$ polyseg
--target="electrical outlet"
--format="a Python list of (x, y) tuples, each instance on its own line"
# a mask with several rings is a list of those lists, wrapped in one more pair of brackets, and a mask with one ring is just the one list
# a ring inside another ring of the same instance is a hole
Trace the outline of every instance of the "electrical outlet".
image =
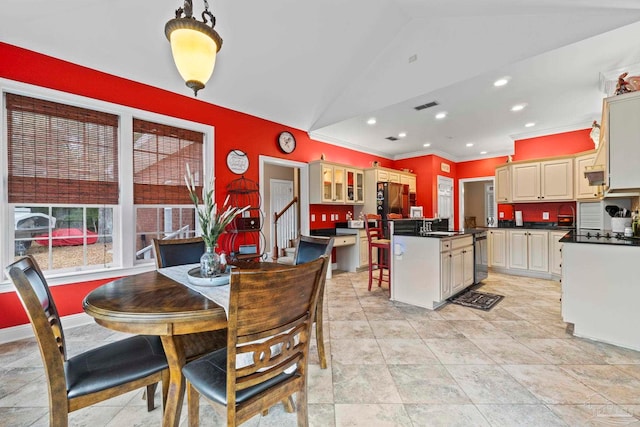
[(326, 214), (322, 214), (322, 221), (325, 222), (326, 220)]
[(499, 212), (499, 218), (504, 218), (504, 212)]
[(543, 212), (542, 217), (543, 220), (549, 220), (549, 212)]
[(316, 219), (315, 214), (311, 214), (311, 222), (315, 222)]

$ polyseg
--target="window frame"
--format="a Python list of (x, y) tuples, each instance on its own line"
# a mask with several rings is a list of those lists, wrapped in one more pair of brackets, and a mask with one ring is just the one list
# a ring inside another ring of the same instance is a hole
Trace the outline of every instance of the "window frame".
[[(0, 220), (0, 259), (3, 265), (7, 265), (14, 261), (14, 249), (13, 208), (21, 204), (8, 204), (8, 149), (6, 105), (4, 94), (7, 92), (114, 114), (119, 117), (118, 136), (119, 147), (118, 151), (120, 192), (118, 205), (114, 206), (113, 227), (114, 267), (58, 273), (54, 271), (44, 273), (51, 286), (129, 275), (152, 270), (156, 267), (153, 259), (146, 262), (135, 259), (135, 242), (136, 228), (135, 221), (124, 221), (123, 218), (135, 218), (136, 210), (133, 200), (133, 119), (136, 118), (200, 132), (204, 134), (203, 149), (203, 165), (205, 176), (205, 184), (211, 182), (215, 173), (214, 142), (215, 130), (213, 126), (113, 103), (0, 78), (0, 170), (2, 174)], [(3, 274), (0, 283), (0, 293), (13, 292), (14, 288)]]

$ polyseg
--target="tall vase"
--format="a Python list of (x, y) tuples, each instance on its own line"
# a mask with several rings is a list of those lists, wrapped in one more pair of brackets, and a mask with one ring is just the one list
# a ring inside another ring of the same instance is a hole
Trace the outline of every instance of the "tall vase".
[(212, 246), (206, 246), (206, 250), (203, 254), (200, 259), (200, 269), (201, 277), (215, 277), (221, 273), (221, 267), (220, 256), (216, 252)]

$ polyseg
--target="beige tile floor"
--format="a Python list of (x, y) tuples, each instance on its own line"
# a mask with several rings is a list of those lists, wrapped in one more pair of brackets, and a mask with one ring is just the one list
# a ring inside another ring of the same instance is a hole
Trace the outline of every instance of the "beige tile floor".
[[(492, 274), (481, 289), (506, 296), (496, 307), (487, 312), (450, 304), (434, 311), (389, 301), (385, 287), (367, 291), (367, 273), (341, 273), (328, 282), (325, 310), (325, 332), (331, 357), (328, 370), (320, 370), (313, 346), (309, 382), (310, 426), (605, 426), (609, 425), (640, 426), (640, 353), (570, 336), (560, 314), (559, 282)], [(0, 346), (0, 426), (47, 426), (47, 393), (39, 354), (34, 340), (28, 339)], [(70, 419), (71, 426), (160, 426), (161, 409), (148, 413), (139, 391), (72, 413)], [(70, 352), (74, 353), (123, 336), (93, 324), (66, 330)], [(295, 426), (296, 418), (277, 405), (268, 415), (252, 418), (246, 426)], [(222, 414), (203, 402), (201, 406), (201, 426), (224, 426)], [(181, 425), (187, 425), (184, 409)]]

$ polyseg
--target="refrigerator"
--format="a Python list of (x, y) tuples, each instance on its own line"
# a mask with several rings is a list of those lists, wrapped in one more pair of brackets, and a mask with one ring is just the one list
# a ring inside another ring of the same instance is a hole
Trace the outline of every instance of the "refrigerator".
[(388, 213), (397, 213), (402, 214), (405, 218), (409, 217), (409, 187), (407, 184), (403, 184), (391, 182), (378, 182), (377, 185), (376, 201), (377, 207), (377, 214), (382, 216), (382, 220), (386, 220)]

